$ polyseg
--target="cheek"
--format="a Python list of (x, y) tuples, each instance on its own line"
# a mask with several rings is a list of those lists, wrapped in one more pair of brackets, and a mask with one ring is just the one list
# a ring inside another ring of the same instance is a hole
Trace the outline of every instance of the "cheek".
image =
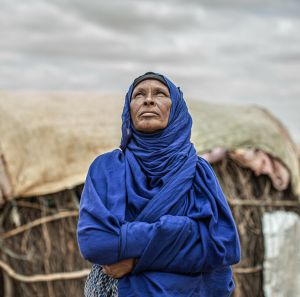
[(165, 118), (167, 118), (164, 120), (168, 120), (168, 118), (170, 113), (171, 107), (171, 101), (166, 102), (163, 106), (163, 113)]
[(136, 104), (132, 103), (130, 105), (130, 114), (132, 119), (134, 119), (136, 114), (137, 110)]

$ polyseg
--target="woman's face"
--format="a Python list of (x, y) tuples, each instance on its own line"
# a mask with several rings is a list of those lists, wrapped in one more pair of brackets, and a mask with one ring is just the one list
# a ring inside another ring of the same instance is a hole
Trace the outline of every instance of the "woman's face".
[(164, 84), (157, 80), (153, 79), (148, 79), (141, 82), (134, 88), (131, 99), (130, 106), (131, 119), (135, 129), (142, 132), (147, 133), (152, 133), (165, 128), (167, 126), (172, 102), (170, 98), (170, 94), (168, 88)]

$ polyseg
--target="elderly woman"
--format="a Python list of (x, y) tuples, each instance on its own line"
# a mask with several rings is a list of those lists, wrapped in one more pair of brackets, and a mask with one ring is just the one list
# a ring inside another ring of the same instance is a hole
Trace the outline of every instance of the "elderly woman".
[(230, 265), (240, 261), (240, 245), (237, 231), (232, 215), (214, 171), (207, 161), (197, 155), (194, 146), (190, 141), (192, 121), (180, 88), (175, 86), (167, 77), (150, 71), (134, 80), (126, 96), (122, 119), (122, 139), (120, 148), (99, 156), (94, 160), (89, 169), (81, 200), (78, 227), (78, 240), (81, 252), (86, 259), (95, 264), (86, 286), (86, 295), (95, 296), (117, 296), (121, 297), (146, 296), (171, 296), (214, 296), (221, 297), (230, 295), (234, 287)]

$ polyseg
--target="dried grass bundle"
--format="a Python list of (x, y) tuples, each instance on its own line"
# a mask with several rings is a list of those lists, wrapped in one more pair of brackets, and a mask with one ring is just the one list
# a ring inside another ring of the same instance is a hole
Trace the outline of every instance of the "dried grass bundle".
[[(1, 237), (1, 260), (11, 268), (15, 274), (14, 277), (8, 277), (7, 272), (3, 275), (5, 286), (5, 297), (20, 296), (48, 296), (52, 297), (59, 296), (83, 296), (83, 291), (84, 281), (90, 267), (90, 264), (83, 260), (79, 252), (76, 239), (76, 233), (79, 199), (82, 187), (78, 187), (71, 190), (68, 190), (54, 194), (44, 196), (20, 199), (8, 202), (2, 212), (0, 223), (2, 236)], [(52, 281), (44, 281), (51, 278), (58, 280)]]
[(263, 291), (263, 272), (264, 250), (264, 239), (262, 225), (262, 217), (264, 212), (271, 212), (275, 210), (281, 210), (294, 211), (300, 214), (300, 209), (299, 198), (292, 193), (291, 187), (284, 191), (278, 191), (273, 187), (270, 179), (265, 175), (257, 176), (249, 169), (242, 168), (230, 158), (226, 158), (212, 165), (219, 179), (222, 188), (227, 198), (237, 225), (240, 238), (242, 255), (240, 263), (233, 267), (234, 276), (236, 287), (234, 292), (234, 296), (239, 297), (259, 297), (264, 296)]
[[(71, 190), (66, 190), (55, 194), (14, 200), (7, 203), (0, 215), (0, 226), (2, 234), (0, 244), (0, 259), (12, 269), (15, 274), (26, 276), (40, 275), (39, 279), (19, 279), (15, 276), (9, 278), (7, 272), (2, 274), (6, 297), (22, 296), (26, 297), (41, 296), (59, 297), (64, 296), (83, 296), (84, 281), (90, 267), (88, 263), (81, 258), (76, 241), (76, 230), (78, 209), (82, 185)], [(215, 171), (232, 210), (240, 235), (242, 251), (242, 258), (240, 263), (233, 268), (236, 288), (233, 296), (244, 297), (263, 296), (263, 276), (264, 242), (262, 227), (262, 216), (264, 212), (283, 209), (300, 213), (299, 198), (293, 195), (290, 187), (282, 193), (274, 189), (270, 180), (267, 176), (255, 176), (251, 170), (241, 167), (228, 157), (212, 165)]]

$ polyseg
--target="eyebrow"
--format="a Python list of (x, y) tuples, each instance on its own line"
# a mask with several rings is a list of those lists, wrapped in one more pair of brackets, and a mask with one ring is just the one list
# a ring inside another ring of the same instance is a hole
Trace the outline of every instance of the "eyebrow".
[[(160, 91), (168, 95), (170, 95), (169, 91), (168, 89), (164, 89), (161, 87), (156, 87), (155, 86), (154, 91)], [(143, 87), (137, 87), (133, 92), (132, 96), (137, 95), (135, 94), (141, 91), (145, 91), (145, 88)]]
[(158, 91), (156, 90), (161, 91), (165, 93), (169, 94), (169, 91), (166, 89), (164, 89), (160, 87), (156, 87), (155, 90)]

